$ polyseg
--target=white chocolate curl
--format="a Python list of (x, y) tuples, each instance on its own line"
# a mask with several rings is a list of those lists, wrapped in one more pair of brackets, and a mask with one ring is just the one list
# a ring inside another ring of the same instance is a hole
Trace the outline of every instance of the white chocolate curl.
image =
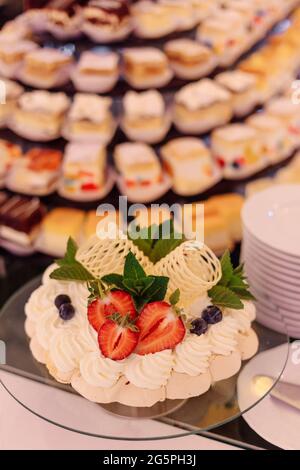
[(183, 305), (189, 305), (200, 296), (217, 284), (222, 275), (220, 261), (208, 247), (201, 243), (193, 241), (187, 241), (182, 244), (164, 258), (159, 261), (154, 267), (154, 271), (156, 275), (161, 275), (169, 277), (169, 284), (168, 295), (180, 287), (180, 303)]

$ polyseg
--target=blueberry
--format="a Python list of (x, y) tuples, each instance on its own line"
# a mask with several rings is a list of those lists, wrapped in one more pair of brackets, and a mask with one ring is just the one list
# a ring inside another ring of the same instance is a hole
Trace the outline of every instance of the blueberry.
[(222, 321), (223, 317), (221, 310), (217, 307), (212, 305), (213, 306), (208, 306), (202, 313), (202, 319), (208, 324), (214, 324), (218, 323)]
[(235, 169), (239, 169), (240, 167), (240, 163), (238, 161), (234, 161), (232, 164), (232, 167)]
[(71, 320), (75, 314), (75, 310), (72, 304), (70, 303), (64, 303), (66, 304), (62, 304), (59, 309), (59, 315), (62, 320)]
[(58, 295), (55, 299), (54, 303), (58, 310), (60, 309), (60, 308), (63, 304), (67, 304), (71, 303), (71, 300), (69, 296), (67, 295)]
[(208, 329), (208, 325), (206, 321), (202, 318), (200, 318), (193, 320), (191, 323), (192, 328), (190, 330), (191, 333), (200, 336), (205, 333)]

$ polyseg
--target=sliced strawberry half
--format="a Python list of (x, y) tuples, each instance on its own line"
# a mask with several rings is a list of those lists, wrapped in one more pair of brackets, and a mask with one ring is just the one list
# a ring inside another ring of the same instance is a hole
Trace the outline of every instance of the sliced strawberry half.
[(111, 315), (118, 312), (121, 316), (129, 315), (131, 318), (135, 318), (137, 313), (134, 305), (133, 300), (130, 294), (124, 291), (118, 290), (108, 292), (107, 299), (105, 308), (105, 312), (106, 316)]
[(88, 316), (88, 320), (92, 327), (98, 332), (101, 327), (107, 319), (106, 308), (106, 304), (104, 300), (100, 298), (95, 300), (88, 305), (88, 310), (87, 314)]
[(98, 341), (101, 352), (104, 356), (113, 360), (122, 360), (129, 356), (134, 350), (138, 342), (139, 334), (137, 330), (132, 324), (128, 322), (129, 316), (121, 317), (117, 320), (107, 320), (100, 329), (98, 335)]
[(137, 322), (137, 327), (139, 328), (140, 332), (139, 342), (136, 351), (137, 354), (144, 355), (159, 352), (166, 349), (172, 349), (183, 340), (186, 330), (182, 320), (171, 305), (166, 302), (159, 301), (150, 303), (144, 307)]

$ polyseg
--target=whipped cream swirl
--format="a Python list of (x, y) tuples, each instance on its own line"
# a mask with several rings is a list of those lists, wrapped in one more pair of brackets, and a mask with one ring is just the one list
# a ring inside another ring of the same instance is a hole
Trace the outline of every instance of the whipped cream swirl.
[(238, 329), (240, 333), (246, 333), (250, 330), (251, 326), (251, 323), (255, 320), (256, 316), (256, 310), (255, 306), (252, 302), (248, 301), (243, 301), (244, 307), (242, 310), (229, 309), (225, 309), (224, 314), (232, 318), (236, 321), (238, 325)]
[(83, 378), (88, 384), (97, 387), (110, 388), (116, 383), (120, 376), (123, 368), (123, 363), (121, 362), (111, 360), (107, 358), (101, 357), (101, 353), (99, 352), (92, 352), (87, 354), (81, 359), (80, 364), (80, 371)]
[(171, 350), (165, 350), (161, 352), (153, 354), (148, 354), (144, 356), (133, 354), (128, 359), (125, 366), (124, 374), (131, 383), (136, 386), (142, 388), (155, 390), (166, 384), (170, 375), (173, 365), (174, 358)]
[(51, 360), (55, 366), (60, 372), (67, 373), (71, 373), (77, 369), (79, 369), (79, 364), (81, 359), (85, 353), (85, 348), (83, 343), (81, 340), (80, 335), (78, 330), (64, 329), (66, 330), (57, 331), (51, 338), (49, 348), (49, 356)]
[(185, 373), (192, 376), (196, 376), (202, 373), (206, 372), (209, 366), (209, 360), (211, 356), (212, 347), (209, 340), (206, 335), (196, 336), (198, 335), (190, 334), (192, 335), (187, 335), (183, 342), (178, 345), (175, 350), (175, 360), (174, 371), (181, 373)]
[(211, 326), (209, 329), (208, 336), (210, 344), (212, 348), (212, 353), (216, 355), (222, 355), (227, 356), (231, 354), (237, 347), (237, 337), (239, 328), (236, 320), (229, 316), (224, 318), (221, 322)]

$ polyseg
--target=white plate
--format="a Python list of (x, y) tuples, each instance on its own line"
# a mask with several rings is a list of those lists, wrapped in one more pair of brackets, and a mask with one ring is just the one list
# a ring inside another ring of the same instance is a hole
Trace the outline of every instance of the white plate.
[(248, 262), (247, 266), (255, 271), (259, 270), (258, 271), (263, 278), (273, 281), (275, 285), (279, 284), (280, 286), (284, 283), (284, 286), (288, 285), (290, 290), (300, 292), (300, 274), (293, 275), (287, 270), (283, 271), (279, 271), (275, 266), (267, 265), (256, 255), (253, 254), (252, 250), (249, 254), (249, 251), (245, 250), (243, 255), (245, 262)]
[(271, 256), (262, 251), (254, 245), (253, 245), (251, 241), (247, 239), (246, 241), (244, 238), (243, 245), (243, 256), (249, 253), (253, 257), (257, 259), (266, 268), (271, 270), (271, 272), (275, 272), (286, 276), (290, 276), (297, 279), (300, 278), (300, 265), (294, 264), (287, 262), (281, 261), (281, 260)]
[[(242, 415), (251, 428), (264, 439), (281, 448), (288, 450), (299, 450), (300, 446), (300, 412), (276, 400), (270, 396), (266, 396), (258, 405), (248, 412)], [(268, 351), (261, 353), (256, 356), (244, 367), (239, 376), (238, 381), (238, 400), (241, 409), (245, 409), (258, 397), (252, 385), (252, 378), (258, 375), (278, 376), (283, 359), (286, 354), (287, 345), (283, 345)], [(300, 363), (297, 364), (300, 355), (297, 351), (300, 346), (298, 343), (296, 346), (291, 345), (289, 357), (286, 368), (281, 379), (299, 385), (300, 385)]]
[(279, 185), (267, 189), (254, 195), (247, 200), (242, 211), (242, 216), (243, 222), (247, 230), (261, 242), (266, 244), (270, 247), (283, 253), (300, 257), (300, 222), (300, 185)]
[(295, 268), (300, 266), (300, 257), (283, 253), (261, 242), (255, 237), (247, 231), (246, 227), (244, 225), (243, 230), (243, 239), (248, 242), (249, 242), (253, 245), (260, 251), (270, 258), (275, 259), (279, 262), (284, 263), (292, 264)]

